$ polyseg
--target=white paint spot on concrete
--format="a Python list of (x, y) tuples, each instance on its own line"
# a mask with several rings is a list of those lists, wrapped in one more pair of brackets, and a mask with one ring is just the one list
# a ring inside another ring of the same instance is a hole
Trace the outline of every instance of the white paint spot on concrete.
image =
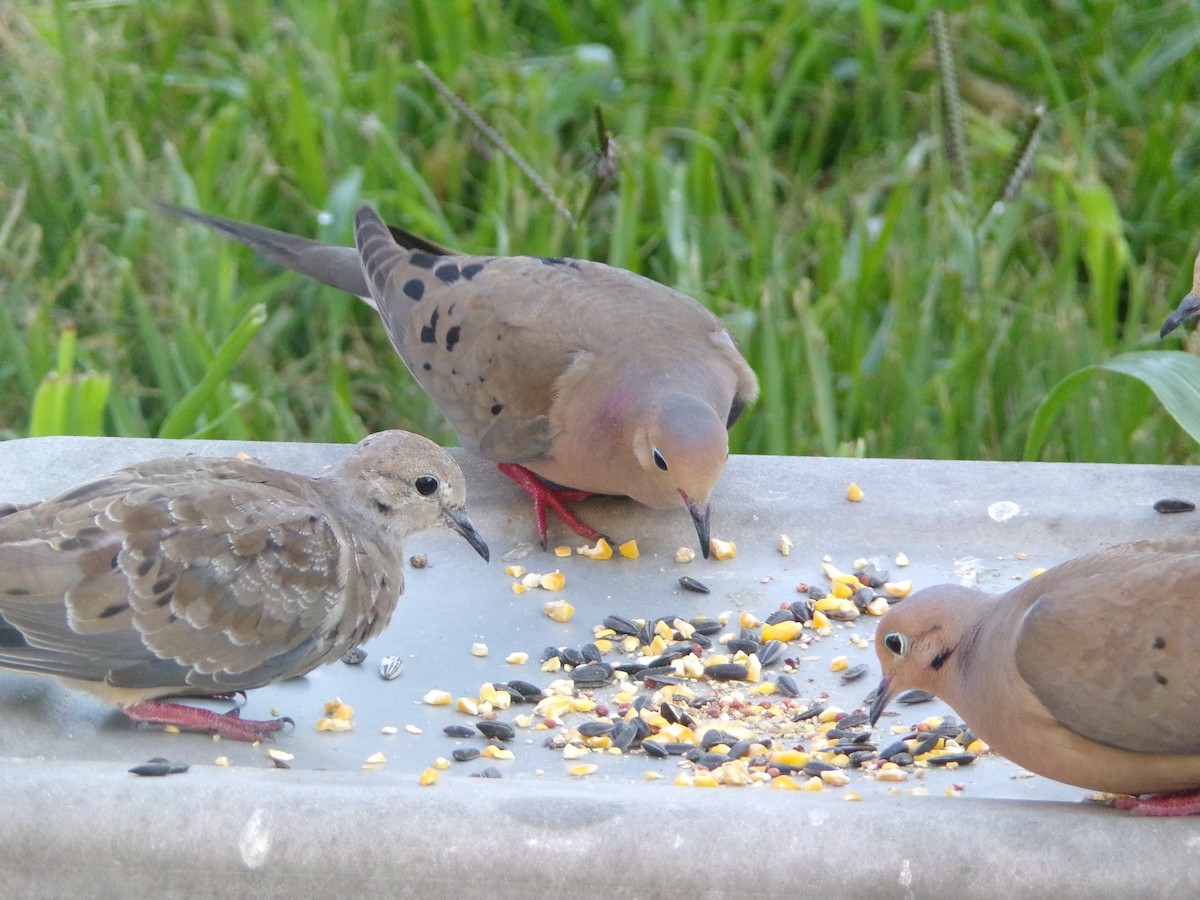
[(976, 557), (965, 557), (954, 560), (954, 576), (961, 585), (968, 587), (973, 587), (977, 585), (980, 579), (982, 568), (982, 561)]
[(257, 808), (242, 828), (239, 838), (239, 847), (245, 867), (252, 870), (258, 869), (264, 864), (269, 853), (271, 841), (270, 828), (270, 814), (266, 809)]
[(997, 523), (1002, 523), (1016, 516), (1020, 513), (1020, 507), (1017, 503), (1010, 501), (998, 501), (988, 506), (987, 511), (990, 518)]

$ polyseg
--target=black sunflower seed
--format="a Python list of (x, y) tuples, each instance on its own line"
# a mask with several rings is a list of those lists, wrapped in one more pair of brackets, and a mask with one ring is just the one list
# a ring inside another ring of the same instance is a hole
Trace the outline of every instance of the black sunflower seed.
[(710, 593), (710, 589), (700, 581), (690, 576), (685, 575), (679, 578), (679, 582), (680, 586), (689, 591), (704, 594)]

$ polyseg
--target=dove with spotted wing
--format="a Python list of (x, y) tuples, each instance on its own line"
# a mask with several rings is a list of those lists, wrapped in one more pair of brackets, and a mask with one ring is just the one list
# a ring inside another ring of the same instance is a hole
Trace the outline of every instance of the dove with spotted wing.
[(495, 464), (533, 498), (539, 540), (546, 546), (548, 508), (579, 534), (593, 541), (599, 533), (579, 520), (564, 504), (594, 494), (624, 495), (655, 509), (684, 505), (691, 514), (704, 556), (709, 552), (710, 498), (728, 457), (728, 430), (758, 393), (757, 380), (722, 321), (693, 299), (631, 272), (589, 261), (559, 258), (466, 256), (455, 253), (382, 222), (372, 209), (363, 205), (355, 217), (355, 247), (328, 246), (297, 236), (176, 207), (163, 208), (206, 226), (305, 276), (362, 298), (377, 310), (394, 348), (448, 420), (466, 449)]
[(1186, 538), (1145, 541), (1117, 546), (1060, 564), (1000, 595), (956, 585), (926, 587), (888, 611), (878, 624), (875, 642), (884, 675), (869, 714), (874, 724), (894, 695), (905, 689), (924, 689), (943, 699), (994, 750), (1029, 770), (1058, 781), (1107, 792), (1156, 795), (1119, 804), (1150, 816), (1200, 813), (1200, 570), (1200, 540)]
[(403, 542), (408, 535), (440, 525), (460, 533), (486, 561), (489, 551), (464, 511), (465, 483), (456, 462), (433, 442), (400, 430), (369, 435), (330, 472), (319, 479), (281, 471), (247, 458), (170, 458), (140, 463), (77, 486), (45, 501), (8, 509), (0, 518), (0, 668), (54, 676), (120, 706), (131, 718), (250, 741), (281, 728), (285, 720), (253, 721), (160, 700), (164, 697), (230, 695), (303, 674), (338, 658), (386, 628), (403, 588)]

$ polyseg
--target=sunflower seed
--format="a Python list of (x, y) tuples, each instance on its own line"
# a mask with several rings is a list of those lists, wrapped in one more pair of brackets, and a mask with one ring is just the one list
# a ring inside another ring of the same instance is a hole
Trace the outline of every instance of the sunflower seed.
[(360, 647), (355, 647), (348, 651), (341, 657), (341, 661), (348, 665), (360, 665), (367, 657), (367, 652)]
[(479, 758), (481, 752), (478, 748), (472, 747), (461, 747), (453, 749), (452, 754), (453, 759), (458, 762), (467, 762)]
[(380, 674), (383, 679), (389, 681), (398, 678), (402, 672), (403, 660), (397, 656), (384, 656), (380, 662)]
[(679, 578), (679, 584), (686, 590), (697, 593), (706, 594), (710, 593), (710, 589), (705, 584), (690, 576), (685, 575)]
[(1190, 512), (1196, 509), (1195, 503), (1186, 500), (1178, 499), (1162, 499), (1154, 503), (1153, 507), (1156, 512), (1163, 513), (1173, 513)]
[(499, 721), (481, 721), (476, 723), (476, 727), (481, 734), (490, 739), (498, 740), (502, 742), (507, 742), (513, 740), (516, 735), (515, 728), (511, 725), (505, 722)]
[(443, 730), (443, 734), (453, 738), (470, 738), (475, 736), (476, 731), (469, 726), (458, 724), (447, 725)]

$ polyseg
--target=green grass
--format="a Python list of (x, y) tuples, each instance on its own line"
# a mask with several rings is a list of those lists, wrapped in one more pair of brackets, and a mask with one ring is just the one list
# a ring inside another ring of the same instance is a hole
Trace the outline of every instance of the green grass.
[[(15, 0), (0, 9), (0, 247), (0, 436), (100, 428), (113, 434), (348, 442), (376, 428), (408, 427), (449, 443), (454, 437), (394, 356), (369, 308), (280, 272), (197, 228), (162, 219), (150, 204), (161, 199), (344, 243), (355, 204), (368, 200), (399, 225), (469, 252), (584, 256), (632, 269), (690, 293), (727, 318), (763, 383), (763, 398), (733, 433), (735, 452), (1020, 459), (1040, 402), (1067, 375), (1132, 351), (1180, 346), (1156, 341), (1158, 324), (1188, 289), (1200, 224), (1200, 11), (1193, 3), (1019, 2), (945, 6), (961, 104), (966, 169), (953, 173), (925, 2), (634, 2), (445, 0), (170, 4)], [(1088, 461), (1190, 462), (1196, 447), (1139, 381), (1105, 374), (1089, 380), (1054, 419), (1040, 458)], [(462, 97), (578, 212), (594, 180), (597, 103), (618, 145), (619, 172), (573, 229), (512, 163), (446, 105), (415, 65), (421, 60)], [(1032, 108), (1043, 99), (1048, 110), (1032, 173), (1016, 200), (989, 214)], [(78, 337), (63, 374), (61, 344), (72, 325)], [(77, 383), (85, 398), (59, 395)]]

